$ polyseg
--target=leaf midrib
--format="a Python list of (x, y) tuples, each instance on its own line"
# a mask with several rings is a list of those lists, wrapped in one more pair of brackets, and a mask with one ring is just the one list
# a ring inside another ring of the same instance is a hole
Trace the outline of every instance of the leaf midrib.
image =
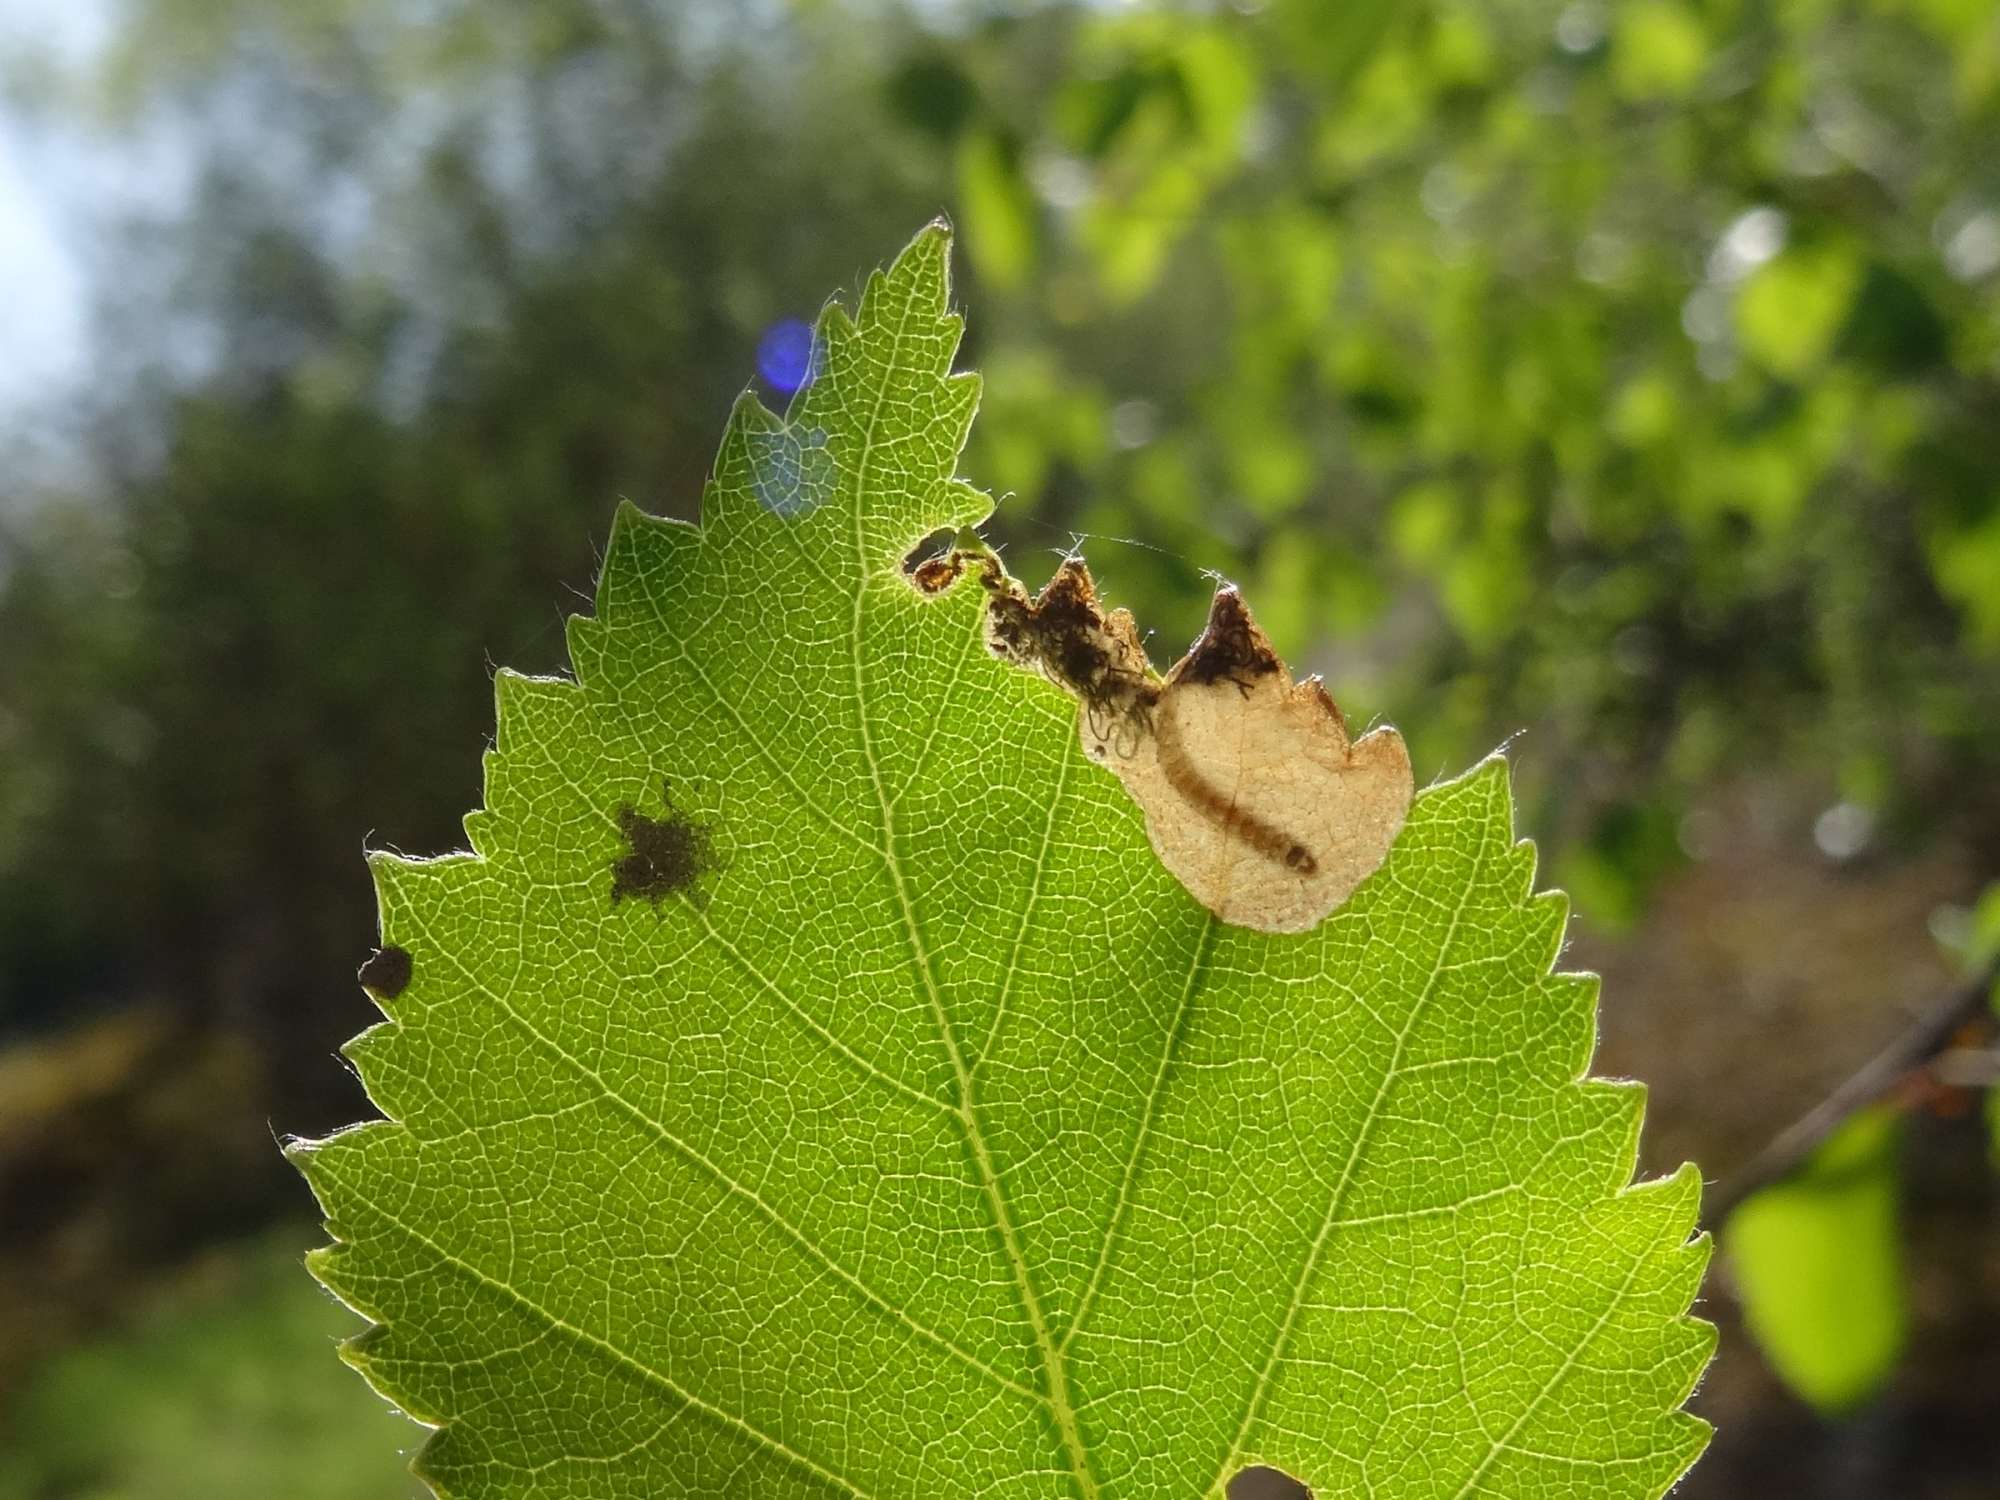
[[(875, 748), (863, 651), (866, 629), (866, 600), (872, 576), (862, 500), (870, 493), (870, 471), (890, 383), (879, 384), (855, 467), (854, 538), (857, 564), (850, 634), (850, 653), (858, 727), (878, 814), (883, 862), (896, 898), (903, 929), (955, 1079), (962, 1128), (1033, 1335), (1046, 1384), (1045, 1395), (1069, 1465), (1084, 1500), (1097, 1500), (1100, 1489), (1091, 1468), (1071, 1398), (1063, 1351), (1054, 1340), (1031, 1277), (977, 1113), (974, 1078), (960, 1050), (902, 866), (894, 812)], [(906, 295), (890, 343), (888, 368), (898, 368), (915, 300)]]

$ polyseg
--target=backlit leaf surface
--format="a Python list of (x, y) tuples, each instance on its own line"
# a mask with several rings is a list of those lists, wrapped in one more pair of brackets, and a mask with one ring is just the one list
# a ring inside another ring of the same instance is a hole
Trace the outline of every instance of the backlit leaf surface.
[(439, 1428), (417, 1466), (443, 1494), (471, 1497), (1206, 1497), (1258, 1462), (1288, 1470), (1324, 1496), (1657, 1496), (1701, 1449), (1707, 1429), (1679, 1410), (1713, 1343), (1685, 1314), (1704, 1266), (1694, 1171), (1630, 1189), (1642, 1091), (1581, 1078), (1593, 1047), (1595, 980), (1551, 973), (1565, 925), (1562, 897), (1532, 894), (1533, 850), (1515, 841), (1502, 762), (1420, 793), (1386, 865), (1318, 929), (1280, 937), (1219, 924), (1162, 869), (1119, 783), (1082, 756), (1071, 699), (985, 651), (975, 572), (933, 599), (910, 586), (899, 563), (926, 533), (981, 521), (991, 502), (953, 476), (980, 386), (951, 368), (960, 324), (947, 310), (947, 232), (935, 226), (817, 330), (817, 375), (781, 420), (746, 398), (732, 418), (696, 530), (620, 511), (591, 618), (571, 623), (575, 683), (499, 676), (499, 724), (469, 853), (425, 861), (375, 856), (384, 942), (411, 959), (372, 967), (387, 1020), (349, 1047), (384, 1120), (294, 1148), (337, 1240), (312, 1269), (378, 1325), (345, 1352), (385, 1395)]

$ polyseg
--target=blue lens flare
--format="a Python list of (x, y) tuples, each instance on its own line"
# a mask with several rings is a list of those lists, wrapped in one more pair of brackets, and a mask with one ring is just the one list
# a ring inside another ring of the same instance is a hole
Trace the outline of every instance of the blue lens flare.
[(774, 389), (789, 394), (810, 383), (815, 373), (812, 330), (808, 324), (798, 319), (787, 319), (775, 323), (765, 332), (758, 346), (757, 364), (760, 375)]

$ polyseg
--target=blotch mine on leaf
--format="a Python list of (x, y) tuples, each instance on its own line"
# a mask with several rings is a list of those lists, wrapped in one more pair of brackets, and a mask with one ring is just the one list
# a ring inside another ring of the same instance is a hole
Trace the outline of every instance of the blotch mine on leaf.
[(1313, 1492), (1307, 1485), (1281, 1470), (1266, 1465), (1257, 1465), (1242, 1470), (1229, 1480), (1225, 1488), (1226, 1500), (1313, 1500)]
[(412, 977), (413, 962), (408, 950), (391, 944), (378, 950), (357, 970), (357, 979), (366, 988), (385, 999), (394, 999), (404, 991)]
[(989, 578), (988, 644), (997, 656), (1046, 675), (1079, 698), (1079, 730), (1086, 753), (1115, 773), (1145, 814), (1150, 841), (1162, 862), (1201, 903), (1225, 921), (1269, 932), (1301, 932), (1316, 926), (1380, 865), (1403, 824), (1414, 790), (1410, 762), (1399, 733), (1386, 726), (1352, 741), (1344, 717), (1318, 677), (1295, 683), (1233, 586), (1218, 588), (1204, 633), (1163, 679), (1152, 671), (1129, 611), (1102, 611), (1084, 563), (1069, 558), (1035, 599), (1003, 574)]
[(713, 828), (675, 808), (670, 787), (663, 788), (663, 815), (655, 819), (628, 803), (618, 809), (617, 822), (629, 851), (612, 863), (612, 902), (614, 906), (629, 896), (644, 899), (656, 906), (668, 896), (684, 892), (700, 906), (705, 898), (697, 882), (722, 866), (714, 848)]

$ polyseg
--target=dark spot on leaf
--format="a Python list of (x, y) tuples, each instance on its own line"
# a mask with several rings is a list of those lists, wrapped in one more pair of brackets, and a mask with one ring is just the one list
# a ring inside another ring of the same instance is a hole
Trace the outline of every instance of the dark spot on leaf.
[(675, 809), (669, 790), (663, 790), (664, 814), (655, 819), (627, 803), (617, 812), (617, 822), (629, 850), (612, 864), (612, 899), (614, 906), (627, 897), (641, 898), (656, 905), (668, 896), (685, 892), (700, 905), (699, 880), (722, 867), (714, 848), (712, 828)]
[(406, 949), (392, 945), (377, 950), (357, 971), (357, 978), (363, 986), (385, 999), (394, 999), (403, 992), (412, 977), (413, 967), (412, 957)]
[(1268, 641), (1255, 626), (1236, 589), (1226, 586), (1215, 593), (1207, 625), (1176, 672), (1176, 680), (1204, 685), (1227, 679), (1246, 692), (1255, 678), (1277, 671), (1280, 664)]
[(1260, 1465), (1242, 1470), (1227, 1482), (1225, 1493), (1228, 1500), (1312, 1500), (1312, 1491), (1304, 1483), (1276, 1468)]

